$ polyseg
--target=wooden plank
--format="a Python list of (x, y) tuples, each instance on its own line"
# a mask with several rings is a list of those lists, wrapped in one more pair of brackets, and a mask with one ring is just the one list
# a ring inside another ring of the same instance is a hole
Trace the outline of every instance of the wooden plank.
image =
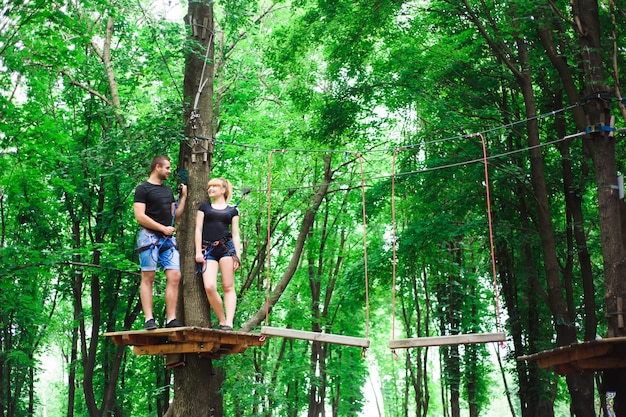
[(401, 339), (397, 339), (389, 341), (389, 347), (392, 349), (418, 347), (439, 346), (465, 344), (474, 344), (494, 342), (503, 342), (507, 339), (505, 333), (498, 332), (496, 333), (488, 333), (464, 334), (441, 336)]
[(179, 353), (189, 353), (212, 352), (214, 348), (214, 343), (206, 342), (208, 343), (176, 343), (160, 345), (133, 346), (133, 352), (137, 355), (165, 355)]
[(604, 357), (591, 358), (575, 362), (574, 365), (583, 370), (588, 371), (602, 370), (611, 369), (626, 368), (626, 358), (622, 357), (612, 356)]
[(122, 336), (123, 344), (126, 345), (147, 345), (162, 344), (167, 342), (167, 336), (161, 335), (157, 337), (152, 336), (148, 336), (144, 334), (128, 334)]
[(160, 328), (153, 330), (133, 330), (121, 331), (107, 332), (103, 335), (109, 337), (117, 336), (121, 336), (131, 334), (144, 334), (148, 337), (154, 336), (159, 337), (167, 336), (171, 333), (175, 332), (193, 330), (198, 328), (191, 326), (185, 326), (187, 327), (167, 328)]
[(610, 344), (597, 344), (582, 344), (575, 347), (569, 346), (551, 351), (535, 359), (539, 368), (545, 369), (554, 366), (595, 357), (604, 356), (612, 352), (613, 348)]
[(564, 375), (615, 368), (626, 368), (626, 337), (614, 337), (582, 342), (556, 348), (551, 350), (518, 357), (517, 361), (536, 361), (538, 367), (543, 369), (552, 368), (559, 374)]
[(348, 336), (337, 335), (325, 333), (304, 331), (298, 330), (263, 326), (261, 329), (261, 335), (270, 336), (274, 336), (295, 339), (306, 340), (325, 343), (330, 343), (367, 348), (371, 345), (369, 339), (360, 338)]
[(262, 346), (263, 342), (258, 334), (242, 333), (231, 332), (227, 333), (216, 330), (212, 332), (189, 332), (185, 333), (184, 341), (195, 341), (199, 342), (206, 341), (212, 341), (224, 344), (247, 344), (253, 346)]
[(212, 355), (217, 358), (223, 355), (241, 353), (251, 346), (263, 346), (266, 337), (256, 333), (229, 331), (222, 331), (215, 329), (194, 327), (169, 328), (148, 331), (142, 330), (123, 331), (106, 333), (105, 336), (111, 337), (115, 344), (124, 346), (133, 345), (133, 352), (138, 355), (170, 355), (186, 353), (197, 353), (207, 355)]
[(185, 354), (181, 354), (177, 353), (178, 354), (173, 354), (165, 355), (165, 366), (167, 369), (171, 369), (185, 364), (184, 355)]
[(531, 360), (536, 360), (536, 359), (559, 354), (564, 351), (571, 351), (585, 348), (589, 346), (600, 345), (611, 345), (615, 349), (626, 349), (626, 335), (621, 337), (614, 337), (576, 343), (565, 346), (557, 347), (553, 349), (522, 356), (517, 358), (518, 361)]
[(244, 344), (239, 344), (241, 345), (232, 345), (230, 349), (226, 349), (223, 353), (224, 354), (237, 354), (242, 353), (246, 351), (248, 346)]

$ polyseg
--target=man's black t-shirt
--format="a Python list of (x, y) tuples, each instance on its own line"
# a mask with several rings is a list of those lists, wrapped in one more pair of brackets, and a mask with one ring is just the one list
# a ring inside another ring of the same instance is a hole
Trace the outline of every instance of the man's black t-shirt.
[(172, 191), (167, 185), (157, 185), (149, 182), (145, 182), (136, 187), (134, 198), (134, 202), (144, 203), (146, 207), (145, 213), (151, 218), (162, 225), (171, 226), (172, 220), (172, 204), (174, 201), (174, 196)]
[(203, 242), (213, 242), (221, 239), (230, 236), (230, 227), (233, 217), (239, 216), (237, 207), (233, 206), (228, 206), (223, 209), (216, 209), (212, 207), (210, 203), (202, 203), (198, 210), (204, 212), (204, 218), (202, 238)]

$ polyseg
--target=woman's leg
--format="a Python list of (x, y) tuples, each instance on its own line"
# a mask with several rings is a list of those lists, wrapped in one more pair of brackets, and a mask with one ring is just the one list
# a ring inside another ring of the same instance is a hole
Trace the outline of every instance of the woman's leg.
[(228, 256), (220, 259), (219, 264), (221, 273), (222, 289), (224, 296), (224, 303), (226, 315), (224, 324), (232, 327), (234, 319), (236, 307), (237, 299), (234, 283), (234, 261), (232, 256)]
[(203, 281), (206, 294), (210, 305), (217, 317), (220, 324), (225, 324), (226, 320), (223, 309), (222, 300), (217, 290), (217, 282), (218, 262), (214, 260), (206, 260), (206, 269), (203, 274)]

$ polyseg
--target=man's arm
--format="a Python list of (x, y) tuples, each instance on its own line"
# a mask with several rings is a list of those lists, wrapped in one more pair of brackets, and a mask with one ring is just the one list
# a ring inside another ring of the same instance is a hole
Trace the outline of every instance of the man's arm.
[[(181, 194), (180, 199), (178, 203), (178, 207), (176, 210), (175, 219), (173, 220), (177, 221), (181, 218), (185, 208), (187, 195), (187, 187), (185, 184), (181, 184)], [(173, 205), (172, 209), (172, 213), (173, 213), (174, 207)]]
[(170, 226), (165, 226), (157, 222), (151, 218), (145, 213), (146, 209), (146, 203), (135, 202), (133, 206), (135, 218), (140, 225), (148, 229), (162, 233), (166, 236), (171, 236), (175, 232), (175, 228)]

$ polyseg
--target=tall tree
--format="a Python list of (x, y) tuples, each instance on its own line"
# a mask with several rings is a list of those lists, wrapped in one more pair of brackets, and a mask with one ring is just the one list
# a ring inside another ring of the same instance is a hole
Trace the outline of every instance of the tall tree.
[[(609, 337), (617, 337), (626, 335), (626, 329), (623, 323), (623, 304), (626, 299), (626, 284), (623, 279), (626, 272), (626, 253), (623, 234), (619, 200), (615, 190), (610, 187), (617, 177), (614, 134), (608, 129), (612, 128), (611, 103), (612, 95), (605, 78), (605, 61), (602, 42), (603, 32), (600, 20), (598, 0), (579, 0), (571, 3), (574, 20), (580, 47), (584, 80), (583, 99), (591, 133), (585, 139), (589, 148), (595, 171), (602, 243), (605, 289), (605, 305)], [(617, 415), (626, 414), (626, 389), (623, 383), (615, 383), (626, 379), (626, 369), (615, 369), (604, 372), (607, 383), (604, 390), (615, 390), (614, 408)]]
[[(194, 236), (196, 209), (206, 198), (206, 186), (210, 177), (213, 148), (211, 141), (215, 136), (214, 104), (215, 60), (215, 47), (216, 35), (213, 11), (213, 1), (193, 1), (188, 3), (188, 10), (185, 19), (188, 31), (188, 51), (185, 63), (184, 88), (184, 98), (185, 110), (184, 116), (186, 141), (181, 142), (177, 168), (183, 171), (188, 179), (188, 192), (187, 209), (177, 227), (177, 235), (181, 256), (182, 290), (179, 295), (178, 315), (186, 326), (211, 327), (210, 312), (201, 280), (197, 279), (196, 273)], [(210, 415), (221, 416), (223, 412), (221, 390), (223, 378), (222, 368), (213, 366), (212, 360), (195, 355), (184, 355), (185, 366), (176, 367), (174, 371), (174, 400), (166, 416), (191, 416)], [(198, 387), (208, 387), (200, 391)]]

